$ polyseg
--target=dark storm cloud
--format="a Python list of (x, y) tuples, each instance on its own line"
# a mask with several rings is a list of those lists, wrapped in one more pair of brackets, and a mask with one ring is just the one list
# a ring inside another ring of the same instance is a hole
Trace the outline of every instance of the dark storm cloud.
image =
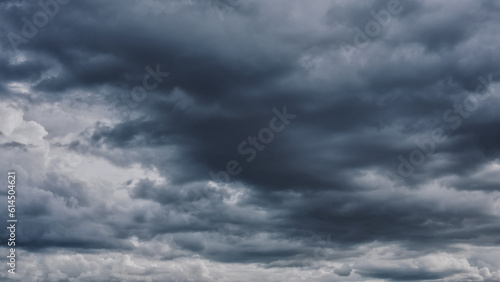
[[(104, 101), (107, 111), (118, 111), (111, 102), (117, 97), (128, 100), (132, 88), (141, 84), (148, 65), (171, 74), (137, 106), (129, 108), (116, 125), (105, 131), (84, 132), (66, 146), (69, 151), (103, 157), (124, 168), (138, 162), (144, 167), (155, 167), (170, 183), (160, 185), (146, 178), (124, 186), (132, 200), (146, 202), (168, 214), (156, 213), (146, 216), (137, 211), (130, 211), (131, 221), (93, 220), (69, 232), (60, 225), (45, 226), (32, 221), (33, 227), (24, 243), (34, 249), (44, 246), (80, 248), (133, 248), (119, 239), (135, 236), (149, 240), (164, 234), (174, 234), (172, 244), (185, 251), (218, 261), (267, 263), (311, 257), (316, 243), (306, 230), (323, 237), (332, 235), (327, 247), (345, 250), (370, 242), (397, 242), (408, 247), (429, 251), (436, 246), (443, 248), (455, 243), (470, 243), (478, 246), (493, 244), (500, 227), (497, 215), (474, 199), (466, 206), (461, 202), (448, 202), (446, 193), (499, 191), (499, 179), (494, 170), (485, 172), (498, 158), (499, 148), (497, 95), (479, 104), (479, 109), (456, 130), (449, 130), (450, 122), (443, 121), (443, 114), (475, 90), (480, 83), (476, 77), (492, 75), (494, 84), (500, 77), (498, 48), (500, 43), (493, 32), (498, 25), (498, 6), (492, 1), (427, 2), (401, 1), (402, 8), (369, 44), (352, 55), (351, 62), (346, 62), (340, 43), (355, 44), (355, 26), (363, 30), (367, 22), (376, 21), (372, 13), (387, 9), (388, 1), (317, 3), (325, 9), (302, 18), (300, 11), (314, 4), (258, 1), (239, 2), (234, 11), (220, 19), (207, 1), (105, 1), (71, 1), (32, 39), (18, 47), (26, 60), (14, 63), (8, 58), (15, 55), (4, 32), (0, 61), (0, 85), (5, 88), (10, 82), (28, 83), (34, 92), (24, 99), (59, 101), (77, 91), (90, 91), (89, 104)], [(443, 125), (448, 127), (447, 138), (401, 185), (381, 180), (387, 172), (398, 174), (399, 155), (407, 156), (418, 146), (412, 141)], [(238, 151), (239, 144), (269, 125), (274, 110), (285, 108), (297, 117), (249, 162)], [(84, 184), (70, 183), (65, 178), (48, 175), (40, 191), (49, 191), (69, 208), (87, 208), (93, 205)], [(458, 272), (364, 267), (357, 272), (363, 276), (397, 281), (443, 279)], [(231, 177), (231, 185), (244, 185), (247, 196), (234, 207), (226, 203), (232, 196), (231, 191), (208, 187), (209, 173), (223, 171), (230, 160), (237, 160), (242, 168), (241, 174)], [(24, 1), (8, 1), (1, 5), (3, 26), (19, 34), (22, 28), (21, 17), (33, 15), (40, 7)], [(27, 206), (25, 213), (46, 216), (57, 213), (35, 202), (31, 211)], [(84, 230), (106, 225), (99, 235), (108, 239), (98, 244)], [(436, 188), (443, 198), (431, 199), (423, 188), (437, 182)], [(267, 216), (259, 217), (250, 213), (251, 209), (263, 209)], [(262, 231), (273, 234), (261, 241), (258, 236)], [(351, 269), (343, 268), (337, 275), (350, 275)], [(23, 147), (16, 143), (5, 143), (3, 147)], [(183, 213), (190, 214), (188, 221), (177, 216)], [(388, 193), (395, 184), (401, 191)], [(49, 234), (39, 241), (34, 238)]]
[[(41, 183), (41, 189), (32, 188), (18, 192), (18, 197), (24, 197), (24, 202), (18, 202), (19, 217), (25, 222), (19, 226), (19, 243), (29, 250), (34, 251), (52, 248), (93, 249), (131, 249), (128, 244), (110, 236), (114, 231), (107, 227), (110, 212), (103, 207), (97, 207), (89, 208), (89, 202), (88, 188), (82, 183), (75, 183), (61, 176), (49, 175), (45, 183)], [(95, 213), (102, 216), (89, 221), (84, 218)]]
[(8, 149), (18, 148), (19, 149), (25, 151), (27, 150), (27, 146), (23, 144), (16, 142), (8, 142), (10, 143), (5, 143), (0, 145), (2, 147)]
[(455, 273), (440, 273), (428, 272), (420, 270), (408, 269), (378, 269), (376, 270), (363, 270), (359, 272), (363, 276), (382, 279), (387, 279), (390, 281), (416, 281), (435, 280), (445, 278)]

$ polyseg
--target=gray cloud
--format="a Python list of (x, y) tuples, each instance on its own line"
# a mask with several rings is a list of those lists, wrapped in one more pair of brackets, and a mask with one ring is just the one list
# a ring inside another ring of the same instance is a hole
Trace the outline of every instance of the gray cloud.
[[(5, 1), (0, 4), (2, 33), (0, 43), (0, 149), (5, 157), (0, 163), (3, 172), (15, 168), (25, 188), (19, 194), (19, 239), (25, 256), (34, 259), (30, 262), (20, 258), (19, 263), (40, 274), (36, 281), (108, 281), (115, 278), (130, 281), (282, 281), (291, 275), (302, 281), (359, 281), (375, 279), (394, 281), (494, 281), (500, 276), (497, 247), (499, 183), (498, 86), (500, 58), (494, 50), (500, 43), (496, 34), (499, 8), (495, 1), (420, 1), (314, 1), (179, 1), (116, 1), (73, 1), (58, 5), (60, 10), (30, 39), (13, 49), (12, 34), (23, 36), (23, 16), (32, 22), (41, 5), (26, 1)], [(288, 112), (297, 116), (267, 144), (248, 145), (256, 154), (242, 153), (238, 146), (256, 136), (285, 105)], [(135, 86), (143, 85), (148, 66), (169, 74), (139, 102), (131, 93)], [(410, 163), (414, 150), (422, 150), (423, 161), (408, 176), (399, 174), (400, 156)], [(210, 178), (210, 173), (226, 172), (229, 161), (236, 161), (242, 170), (227, 183)], [(458, 113), (456, 105), (465, 103), (473, 93), (489, 96), (472, 111)], [(431, 153), (425, 154), (423, 144), (436, 128), (442, 128), (447, 140), (435, 143)], [(401, 8), (386, 25), (377, 23), (392, 4)], [(381, 26), (377, 36), (362, 34), (370, 24)], [(347, 59), (343, 43), (356, 50)], [(41, 267), (50, 259), (56, 262), (52, 268)], [(81, 265), (72, 265), (68, 260), (79, 258)], [(363, 37), (370, 40), (364, 46), (357, 44)], [(478, 79), (491, 77), (487, 84)]]

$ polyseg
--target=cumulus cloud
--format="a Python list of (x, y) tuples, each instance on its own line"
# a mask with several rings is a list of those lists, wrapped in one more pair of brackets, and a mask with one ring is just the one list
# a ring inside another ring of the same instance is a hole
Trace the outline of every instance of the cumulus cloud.
[[(445, 281), (498, 281), (500, 276), (498, 240), (500, 208), (499, 117), (499, 38), (496, 34), (500, 6), (494, 1), (398, 1), (394, 0), (352, 1), (268, 1), (200, 0), (94, 1), (8, 1), (0, 3), (1, 40), (0, 45), (0, 171), (16, 170), (19, 180), (19, 281)], [(51, 12), (42, 27), (38, 14)], [(3, 206), (8, 202), (6, 191), (0, 193)], [(2, 279), (13, 278), (1, 272)]]
[(340, 276), (349, 276), (351, 274), (352, 270), (352, 269), (348, 264), (344, 264), (339, 268), (334, 270), (334, 273)]

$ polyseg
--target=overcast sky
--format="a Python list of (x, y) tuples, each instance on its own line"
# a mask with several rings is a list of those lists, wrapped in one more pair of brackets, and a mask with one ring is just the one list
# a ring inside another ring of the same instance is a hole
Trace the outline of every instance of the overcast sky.
[[(29, 1), (7, 0), (0, 2), (0, 179), (12, 170), (17, 172), (18, 255), (17, 276), (8, 275), (5, 262), (0, 275), (0, 280), (29, 281), (500, 281), (500, 52), (500, 3), (496, 1), (469, 1), (225, 0), (56, 0)], [(7, 220), (7, 187), (0, 193), (1, 220)], [(7, 255), (6, 229), (1, 241), (2, 254)]]

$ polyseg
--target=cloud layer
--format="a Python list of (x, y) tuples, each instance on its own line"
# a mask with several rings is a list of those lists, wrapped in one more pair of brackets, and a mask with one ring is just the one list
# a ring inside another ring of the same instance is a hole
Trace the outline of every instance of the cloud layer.
[[(141, 1), (20, 1), (0, 2), (2, 36), (0, 42), (0, 170), (16, 170), (19, 178), (19, 272), (15, 279), (2, 272), (0, 278), (24, 281), (500, 281), (500, 249), (498, 245), (500, 206), (499, 64), (497, 29), (500, 7), (496, 1), (323, 1), (147, 0)], [(1, 193), (3, 206), (7, 201), (6, 191)]]

